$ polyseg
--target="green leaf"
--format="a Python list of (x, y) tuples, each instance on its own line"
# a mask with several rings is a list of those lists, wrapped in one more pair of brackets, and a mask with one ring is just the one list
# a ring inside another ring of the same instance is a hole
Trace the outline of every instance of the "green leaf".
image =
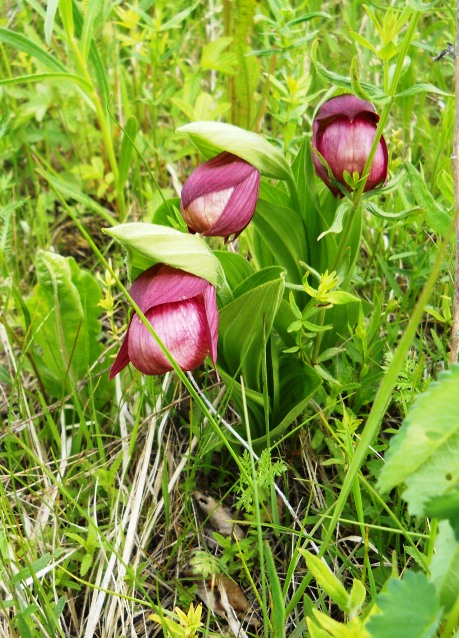
[(219, 363), (227, 374), (235, 378), (242, 374), (247, 387), (259, 391), (260, 381), (260, 374), (264, 349), (265, 344), (271, 332), (274, 319), (284, 291), (284, 276), (279, 276), (275, 279), (262, 284), (240, 296), (220, 310), (219, 329)]
[(342, 611), (347, 612), (350, 606), (350, 599), (349, 595), (344, 587), (337, 577), (333, 574), (324, 561), (306, 550), (300, 549), (298, 550), (305, 558), (308, 569), (316, 581), (334, 603), (336, 603)]
[(58, 0), (48, 0), (47, 5), (44, 26), (45, 40), (47, 45), (49, 46), (51, 41), (54, 23), (55, 17), (56, 12), (58, 4)]
[(440, 601), (446, 611), (450, 611), (457, 600), (459, 589), (459, 543), (455, 536), (452, 528), (448, 521), (444, 520), (439, 522), (438, 534), (435, 541), (435, 550), (430, 567), (430, 579), (434, 584), (440, 597)]
[(38, 283), (35, 287), (32, 296), (27, 302), (31, 317), (31, 340), (33, 347), (40, 349), (35, 355), (35, 361), (46, 389), (53, 396), (61, 396), (70, 390), (87, 373), (89, 368), (101, 354), (102, 346), (99, 341), (101, 327), (97, 318), (102, 311), (98, 306), (101, 296), (100, 290), (96, 280), (89, 272), (79, 268), (73, 258), (66, 258), (50, 252), (38, 251), (35, 264)]
[(277, 572), (270, 546), (267, 542), (265, 542), (264, 549), (264, 554), (268, 577), (271, 605), (272, 633), (273, 638), (283, 638), (285, 635), (285, 602), (283, 596), (282, 589)]
[(88, 58), (93, 38), (94, 28), (96, 21), (97, 12), (100, 11), (101, 7), (99, 0), (89, 0), (84, 3), (84, 21), (81, 33), (80, 42), (80, 49), (83, 60), (86, 62)]
[[(327, 69), (317, 60), (317, 51), (319, 47), (318, 40), (315, 40), (311, 48), (311, 57), (316, 70), (319, 75), (336, 86), (347, 89), (352, 89), (353, 87), (352, 79), (338, 74)], [(376, 100), (380, 103), (386, 102), (391, 98), (377, 87), (371, 84), (365, 82), (361, 82), (360, 85), (363, 91), (369, 95), (372, 99)]]
[(48, 68), (52, 71), (66, 73), (66, 67), (34, 42), (23, 35), (4, 28), (0, 28), (0, 41), (11, 46), (16, 49), (29, 55)]
[(452, 94), (446, 92), (431, 84), (427, 83), (419, 83), (412, 86), (400, 93), (395, 96), (397, 100), (397, 98), (407, 97), (412, 95), (416, 95), (420, 93), (431, 93), (440, 95), (444, 97), (452, 97)]
[(285, 207), (264, 199), (259, 198), (252, 224), (275, 258), (275, 262), (287, 270), (287, 280), (296, 283), (300, 283), (303, 274), (299, 264), (300, 259), (306, 260), (307, 245), (303, 221), (298, 213), (290, 208)]
[(226, 280), (231, 291), (234, 291), (240, 284), (254, 273), (253, 264), (239, 254), (230, 252), (226, 250), (215, 250), (213, 252), (220, 262), (224, 271)]
[(349, 203), (345, 201), (340, 203), (335, 212), (335, 216), (332, 225), (328, 229), (323, 232), (317, 237), (317, 241), (319, 241), (325, 236), (330, 233), (338, 234), (342, 232), (343, 226), (343, 221), (345, 216), (349, 211)]
[(403, 496), (408, 503), (410, 513), (414, 515), (426, 514), (433, 500), (449, 496), (454, 496), (459, 475), (459, 365), (455, 364), (449, 370), (441, 373), (437, 382), (433, 382), (425, 393), (421, 394), (416, 400), (404, 421), (399, 431), (392, 439), (378, 483), (381, 490), (386, 492), (396, 485), (405, 482), (407, 486)]
[(449, 214), (439, 206), (430, 192), (421, 173), (417, 171), (411, 163), (407, 163), (404, 165), (408, 174), (413, 194), (418, 205), (424, 210), (428, 223), (433, 231), (444, 236), (448, 233), (451, 225), (451, 218)]
[(131, 279), (135, 279), (139, 274), (154, 264), (160, 262), (185, 271), (207, 280), (214, 286), (222, 284), (224, 280), (224, 275), (220, 263), (208, 247), (205, 241), (196, 235), (186, 234), (170, 227), (140, 222), (133, 222), (102, 230), (107, 234), (120, 241), (128, 253), (128, 263)]
[(237, 58), (235, 54), (231, 52), (224, 53), (234, 39), (230, 37), (221, 37), (203, 46), (201, 58), (201, 67), (204, 69), (212, 69), (230, 75), (234, 75), (237, 62)]
[(439, 597), (433, 584), (429, 582), (424, 574), (407, 571), (402, 579), (390, 578), (386, 590), (378, 595), (376, 599), (376, 604), (381, 613), (373, 614), (365, 626), (372, 638), (430, 638), (435, 636), (441, 617), (441, 611)]
[[(456, 537), (459, 541), (459, 489), (456, 485), (447, 493), (443, 495), (431, 497), (425, 505), (424, 511), (427, 516), (442, 519), (448, 519), (456, 535)], [(448, 473), (448, 477), (451, 482), (455, 480), (452, 474)]]
[(211, 121), (202, 121), (188, 124), (179, 128), (177, 132), (186, 133), (197, 147), (207, 159), (225, 151), (229, 152), (247, 161), (259, 170), (261, 174), (278, 179), (290, 179), (291, 175), (290, 168), (282, 152), (272, 145), (262, 136), (235, 126), (228, 124)]

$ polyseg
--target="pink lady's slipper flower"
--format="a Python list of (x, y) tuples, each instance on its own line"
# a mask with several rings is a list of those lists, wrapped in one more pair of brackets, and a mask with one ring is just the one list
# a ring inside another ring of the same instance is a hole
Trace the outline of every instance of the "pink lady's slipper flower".
[[(208, 281), (196, 276), (162, 264), (157, 264), (142, 273), (134, 282), (129, 293), (150, 322), (159, 337), (183, 371), (189, 371), (200, 365), (208, 355), (216, 363), (218, 319), (215, 288)], [(126, 336), (110, 371), (110, 380), (130, 362), (142, 373), (149, 375), (158, 375), (174, 369), (155, 340), (137, 314), (133, 314)]]
[[(352, 175), (355, 171), (361, 176), (374, 139), (379, 117), (370, 103), (352, 95), (347, 94), (330, 99), (321, 106), (313, 123), (312, 145), (322, 156), (326, 161), (336, 181), (350, 190), (343, 177), (344, 170)], [(388, 160), (388, 154), (385, 140), (381, 136), (364, 189), (368, 191), (385, 182), (387, 176)], [(326, 170), (314, 153), (313, 160), (317, 175), (322, 179), (335, 196), (342, 197), (341, 191), (331, 183)]]
[(189, 177), (184, 184), (181, 195), (181, 212), (190, 232), (211, 236), (221, 236), (227, 239), (233, 234), (235, 239), (249, 223), (253, 216), (258, 198), (260, 179), (260, 174), (258, 170), (246, 161), (228, 152), (224, 152), (200, 165)]

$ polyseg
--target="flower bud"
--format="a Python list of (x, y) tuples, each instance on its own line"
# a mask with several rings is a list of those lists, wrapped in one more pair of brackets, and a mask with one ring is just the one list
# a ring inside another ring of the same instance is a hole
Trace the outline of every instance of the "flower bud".
[[(341, 183), (347, 190), (351, 189), (342, 176), (345, 170), (351, 175), (356, 171), (361, 177), (373, 143), (379, 117), (370, 103), (352, 95), (347, 94), (330, 99), (321, 106), (313, 123), (312, 145), (326, 161), (336, 181)], [(379, 141), (369, 174), (366, 181), (364, 191), (368, 191), (385, 182), (387, 176), (388, 154), (385, 141), (382, 136)], [(335, 196), (343, 197), (341, 191), (331, 183), (326, 170), (314, 153), (313, 160), (317, 175), (322, 179)]]
[(259, 171), (246, 161), (228, 152), (223, 152), (212, 159), (200, 165), (189, 177), (184, 184), (181, 195), (181, 212), (190, 232), (210, 236), (221, 236), (227, 239), (233, 234), (235, 239), (249, 223), (253, 216), (258, 198), (260, 175)]
[[(189, 371), (200, 365), (208, 354), (216, 362), (218, 319), (215, 288), (207, 281), (199, 277), (162, 264), (158, 264), (143, 272), (134, 282), (130, 291), (132, 297), (151, 324), (155, 332), (183, 371)], [(174, 369), (156, 341), (138, 315), (134, 313), (122, 345), (110, 371), (110, 380), (130, 362), (141, 372), (148, 375), (158, 375)]]

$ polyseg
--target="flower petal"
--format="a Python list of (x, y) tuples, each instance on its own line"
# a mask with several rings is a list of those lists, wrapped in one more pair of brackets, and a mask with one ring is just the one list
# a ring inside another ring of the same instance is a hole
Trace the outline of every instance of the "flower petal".
[(352, 122), (359, 114), (368, 114), (371, 120), (377, 123), (379, 120), (379, 116), (371, 103), (355, 96), (350, 94), (345, 94), (330, 99), (321, 106), (315, 118), (314, 123), (318, 125), (323, 120), (339, 116), (346, 116)]
[(144, 314), (149, 309), (161, 304), (173, 302), (191, 298), (203, 293), (209, 287), (213, 288), (210, 283), (199, 277), (171, 267), (161, 264), (156, 264), (140, 275), (133, 283), (130, 290), (130, 294), (134, 300), (139, 306)]
[(111, 380), (123, 369), (129, 364), (130, 360), (128, 352), (129, 327), (126, 334), (122, 344), (113, 364), (110, 370), (109, 376), (109, 380)]
[(246, 179), (254, 173), (259, 175), (259, 171), (250, 164), (238, 157), (229, 153), (224, 152), (197, 167), (184, 183), (181, 195), (181, 204), (186, 210), (192, 201), (209, 193), (218, 191), (222, 191), (235, 186)]
[[(192, 370), (201, 364), (210, 351), (206, 311), (203, 299), (194, 298), (183, 301), (163, 304), (150, 309), (145, 314), (159, 337), (170, 352), (182, 370), (186, 371)], [(169, 361), (153, 337), (138, 316), (134, 314), (131, 324), (128, 344), (130, 360), (135, 367), (144, 374), (159, 375), (173, 369)]]

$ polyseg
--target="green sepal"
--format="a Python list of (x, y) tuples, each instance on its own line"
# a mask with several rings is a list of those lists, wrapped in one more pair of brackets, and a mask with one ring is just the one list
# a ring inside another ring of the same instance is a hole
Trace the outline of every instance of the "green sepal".
[(134, 222), (103, 229), (105, 233), (117, 239), (127, 251), (127, 263), (131, 280), (156, 263), (163, 263), (190, 273), (209, 281), (213, 286), (222, 286), (225, 280), (223, 270), (219, 261), (208, 247), (204, 240), (195, 235), (187, 234), (166, 226), (139, 222)]
[(272, 145), (263, 137), (257, 134), (229, 124), (212, 121), (202, 121), (188, 124), (178, 128), (176, 132), (186, 133), (206, 159), (210, 158), (225, 150), (245, 160), (255, 167), (261, 174), (275, 179), (288, 180), (292, 179), (290, 167), (281, 151)]

